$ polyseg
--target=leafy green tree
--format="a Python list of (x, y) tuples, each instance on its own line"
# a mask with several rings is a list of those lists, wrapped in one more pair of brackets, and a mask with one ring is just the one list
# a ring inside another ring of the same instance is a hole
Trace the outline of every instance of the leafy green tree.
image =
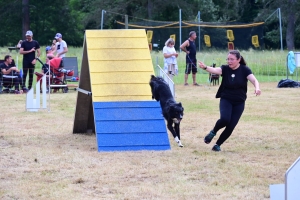
[[(0, 37), (0, 46), (9, 45), (16, 45), (20, 39), (25, 39), (25, 32), (30, 29), (34, 34), (34, 39), (38, 40), (41, 45), (50, 45), (56, 33), (59, 32), (63, 34), (63, 38), (67, 41), (68, 45), (81, 46), (84, 33), (84, 29), (81, 20), (82, 15), (72, 7), (72, 1), (68, 0), (27, 0), (18, 1), (18, 0), (13, 1), (9, 0), (2, 0), (0, 3), (0, 18), (1, 22)], [(22, 20), (27, 15), (30, 17), (26, 20)]]
[[(231, 21), (244, 22), (263, 21), (267, 19), (277, 8), (281, 8), (283, 27), (286, 47), (290, 50), (300, 45), (300, 34), (299, 15), (296, 11), (300, 9), (300, 2), (296, 0), (188, 0), (174, 0), (170, 1), (166, 0), (42, 0), (0, 0), (0, 46), (9, 45), (16, 45), (17, 41), (25, 38), (25, 32), (29, 29), (34, 32), (34, 37), (42, 45), (49, 45), (56, 32), (61, 32), (68, 45), (81, 46), (85, 29), (100, 29), (102, 10), (106, 10), (104, 17), (104, 29), (116, 28), (116, 20), (125, 22), (125, 15), (129, 15), (129, 22), (140, 21), (143, 19), (163, 21), (179, 21), (179, 8), (182, 12), (182, 20), (187, 21), (197, 21), (197, 17), (198, 11), (201, 11), (201, 20), (205, 22), (226, 22)], [(265, 23), (265, 43), (271, 48), (276, 48), (280, 47), (278, 18), (274, 15)]]
[(33, 8), (30, 11), (30, 29), (34, 32), (35, 38), (42, 44), (51, 44), (52, 40), (57, 32), (62, 33), (64, 39), (69, 45), (80, 46), (82, 45), (82, 39), (84, 33), (82, 27), (78, 25), (79, 20), (77, 16), (76, 17), (77, 12), (72, 12), (69, 5), (69, 0), (45, 0), (41, 1), (37, 0), (31, 0), (30, 2)]
[[(196, 17), (199, 10), (204, 10), (201, 13), (201, 17), (203, 20), (214, 21), (216, 17), (217, 6), (215, 6), (212, 0), (196, 0), (192, 1), (182, 0), (165, 1), (161, 0), (120, 0), (116, 1), (104, 0), (97, 0), (93, 1), (90, 1), (90, 7), (84, 9), (88, 11), (83, 19), (83, 23), (85, 28), (99, 28), (101, 20), (101, 13), (103, 9), (107, 11), (104, 16), (105, 28), (114, 28), (114, 21), (116, 20), (125, 21), (125, 15), (128, 15), (130, 21), (137, 21), (143, 19), (155, 20), (164, 21), (179, 21), (179, 9), (183, 10), (182, 11), (182, 20), (194, 20)], [(78, 1), (80, 0), (73, 0)]]
[(15, 46), (22, 37), (21, 38), (22, 24), (22, 4), (18, 1), (5, 0), (1, 0), (0, 3), (0, 22), (1, 26), (0, 31), (0, 46), (8, 45), (9, 46)]
[[(274, 16), (269, 16), (276, 10), (280, 7), (281, 12), (283, 31), (283, 37), (285, 37), (285, 43), (288, 50), (295, 50), (295, 40), (297, 42), (296, 46), (300, 46), (299, 36), (300, 32), (299, 30), (300, 28), (297, 22), (299, 21), (299, 15), (297, 11), (300, 7), (300, 2), (296, 0), (270, 0), (268, 1), (264, 0), (260, 0), (263, 5), (263, 9), (261, 9), (259, 15), (255, 20), (263, 20), (268, 19), (266, 23), (267, 28), (266, 31), (265, 41), (271, 45), (274, 44), (277, 49), (280, 42), (280, 38), (278, 18), (278, 13)], [(296, 34), (296, 39), (295, 37)]]

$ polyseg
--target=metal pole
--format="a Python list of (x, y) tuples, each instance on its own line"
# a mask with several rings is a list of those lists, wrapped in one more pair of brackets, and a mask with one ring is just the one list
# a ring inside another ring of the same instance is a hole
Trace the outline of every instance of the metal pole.
[(125, 29), (128, 29), (128, 15), (125, 15)]
[(201, 41), (200, 32), (200, 11), (198, 11), (198, 24), (199, 22), (198, 26), (198, 30), (199, 34), (198, 38), (199, 44), (199, 53), (200, 51), (200, 46), (201, 42), (200, 39)]
[(283, 47), (282, 34), (282, 30), (281, 15), (281, 11), (279, 7), (278, 9), (278, 13), (280, 28), (280, 35), (281, 47), (281, 51), (283, 51)]
[[(179, 9), (179, 45), (183, 44), (182, 43), (182, 38), (181, 25), (181, 9)], [(180, 53), (181, 51), (181, 49), (179, 48)]]
[[(156, 56), (156, 66), (160, 65), (158, 63), (158, 56)], [(155, 75), (159, 76), (157, 75), (159, 75), (156, 69), (155, 71)]]
[(103, 28), (104, 14), (107, 12), (104, 10), (102, 10), (101, 23), (101, 31)]
[(288, 75), (289, 71), (288, 66), (288, 56), (287, 54), (286, 63), (287, 72), (286, 77), (287, 75), (286, 79), (288, 79)]
[(269, 16), (265, 21), (266, 22), (272, 15), (273, 17), (273, 14), (277, 12), (277, 15), (279, 16), (277, 16), (279, 19), (280, 35), (281, 49), (282, 52), (283, 48), (283, 44), (282, 40), (283, 42), (282, 37), (282, 27), (281, 23), (282, 25), (281, 20), (281, 12), (279, 7), (278, 9), (277, 9), (270, 15)]
[(78, 87), (77, 89), (76, 87), (76, 91), (80, 92), (89, 96), (93, 95), (92, 94), (92, 92), (82, 89)]

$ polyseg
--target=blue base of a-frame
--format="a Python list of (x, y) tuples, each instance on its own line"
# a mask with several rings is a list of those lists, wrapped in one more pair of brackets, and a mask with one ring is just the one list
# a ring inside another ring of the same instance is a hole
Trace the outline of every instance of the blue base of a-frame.
[(170, 145), (165, 123), (159, 103), (155, 101), (132, 101), (128, 102), (93, 102), (96, 134), (98, 149), (98, 151), (127, 151), (150, 150), (170, 150)]

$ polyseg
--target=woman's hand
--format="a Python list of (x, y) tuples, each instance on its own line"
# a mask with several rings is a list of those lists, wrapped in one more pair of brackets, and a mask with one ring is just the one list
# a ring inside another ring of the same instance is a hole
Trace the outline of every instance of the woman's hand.
[(201, 68), (202, 69), (206, 68), (206, 66), (203, 62), (199, 61), (198, 64), (200, 69)]
[(261, 94), (261, 90), (259, 89), (255, 89), (254, 95), (255, 94), (257, 96)]
[(254, 94), (257, 96), (261, 94), (261, 89), (260, 91), (259, 83), (256, 78), (253, 74), (251, 74), (247, 76), (247, 78), (253, 85), (255, 89)]

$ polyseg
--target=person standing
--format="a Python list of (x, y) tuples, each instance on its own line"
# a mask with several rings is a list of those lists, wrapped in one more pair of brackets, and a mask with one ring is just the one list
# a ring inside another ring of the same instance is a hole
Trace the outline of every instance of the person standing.
[(180, 46), (181, 50), (185, 52), (186, 54), (186, 63), (185, 78), (184, 82), (185, 81), (184, 85), (187, 86), (188, 86), (188, 75), (192, 72), (193, 85), (195, 86), (199, 86), (199, 85), (196, 81), (197, 66), (196, 53), (196, 47), (195, 40), (197, 37), (196, 33), (195, 31), (191, 31), (189, 34), (189, 38)]
[(56, 49), (55, 48), (54, 52), (56, 51), (56, 57), (60, 57), (61, 58), (65, 57), (65, 55), (68, 51), (67, 44), (62, 38), (62, 34), (61, 33), (57, 33), (55, 36), (56, 41), (57, 39), (56, 45)]
[(222, 75), (222, 81), (218, 91), (215, 98), (220, 98), (220, 103), (219, 107), (220, 113), (220, 119), (216, 123), (213, 129), (205, 136), (204, 141), (207, 145), (211, 142), (213, 138), (221, 128), (225, 127), (219, 138), (211, 150), (216, 151), (221, 151), (220, 146), (229, 138), (238, 122), (244, 110), (246, 98), (247, 98), (247, 84), (248, 80), (252, 83), (255, 88), (254, 94), (257, 96), (261, 94), (259, 83), (255, 76), (253, 75), (251, 70), (246, 64), (245, 60), (241, 55), (239, 51), (235, 50), (230, 50), (227, 56), (227, 65), (222, 65), (221, 67), (215, 68), (206, 66), (203, 62), (199, 62), (199, 67), (206, 71), (210, 73)]
[(173, 78), (175, 75), (175, 66), (177, 65), (177, 61), (178, 53), (176, 53), (176, 51), (174, 47), (175, 43), (175, 41), (171, 38), (169, 38), (165, 43), (165, 45), (163, 49), (163, 53), (167, 67), (168, 76), (173, 80)]
[[(26, 40), (25, 40), (22, 42), (20, 50), (20, 54), (23, 54), (23, 73), (22, 88), (24, 92), (26, 92), (31, 89), (33, 80), (33, 76), (36, 62), (36, 57), (39, 57), (40, 55), (40, 48), (39, 43), (35, 40), (33, 40), (33, 35), (32, 31), (28, 30), (26, 33)], [(26, 88), (26, 78), (28, 73), (29, 73), (28, 88)]]

